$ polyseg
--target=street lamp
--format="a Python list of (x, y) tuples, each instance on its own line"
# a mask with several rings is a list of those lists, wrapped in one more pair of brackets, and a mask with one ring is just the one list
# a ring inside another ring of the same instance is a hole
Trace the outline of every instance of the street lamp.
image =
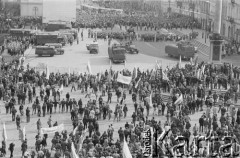
[(168, 10), (169, 15), (170, 17), (171, 7), (170, 6), (171, 0), (168, 0), (169, 5)]
[(207, 29), (208, 21), (208, 19), (210, 11), (210, 1), (205, 1), (206, 5), (204, 6), (206, 6), (205, 13), (206, 17), (205, 24), (205, 42), (206, 44), (207, 35), (207, 31), (208, 27)]
[(34, 14), (35, 18), (37, 16), (38, 8), (39, 7), (35, 7), (33, 8)]

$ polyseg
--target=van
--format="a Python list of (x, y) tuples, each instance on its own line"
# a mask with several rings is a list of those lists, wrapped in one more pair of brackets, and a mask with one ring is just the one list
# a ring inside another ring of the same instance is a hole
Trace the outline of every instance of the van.
[(55, 48), (56, 47), (48, 46), (37, 46), (35, 52), (36, 55), (41, 56), (51, 56), (51, 57), (55, 55), (57, 52)]

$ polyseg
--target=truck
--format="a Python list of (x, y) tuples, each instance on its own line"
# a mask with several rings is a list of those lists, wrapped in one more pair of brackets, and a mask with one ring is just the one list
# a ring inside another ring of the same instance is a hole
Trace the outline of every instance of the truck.
[(182, 41), (176, 44), (172, 44), (168, 45), (165, 46), (165, 53), (169, 55), (167, 56), (178, 58), (181, 56), (182, 59), (189, 60), (195, 56), (196, 49), (191, 43), (187, 42), (184, 42)]
[(35, 52), (35, 54), (39, 56), (40, 57), (44, 56), (48, 56), (53, 57), (56, 53), (57, 55), (57, 49), (56, 51), (55, 47), (51, 46), (37, 46)]
[(58, 33), (40, 33), (42, 34), (37, 34), (36, 37), (36, 45), (45, 45), (47, 43), (61, 43), (62, 45), (66, 45), (65, 44), (63, 37), (60, 37)]
[(108, 52), (109, 58), (113, 63), (122, 62), (124, 63), (126, 59), (125, 53), (126, 55), (126, 50), (123, 46), (114, 44), (112, 46), (111, 44), (108, 48)]
[(89, 49), (90, 54), (98, 54), (99, 50), (99, 47), (98, 42), (94, 41), (92, 42), (94, 43), (88, 44), (86, 45), (87, 49), (88, 51)]
[(27, 29), (10, 29), (10, 35), (12, 36), (21, 37), (26, 36), (30, 36), (31, 34), (31, 30)]

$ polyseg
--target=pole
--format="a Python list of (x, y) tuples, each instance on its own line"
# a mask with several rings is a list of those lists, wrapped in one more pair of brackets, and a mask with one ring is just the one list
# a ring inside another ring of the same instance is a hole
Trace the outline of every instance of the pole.
[[(206, 14), (205, 27), (205, 42), (206, 44), (207, 36), (207, 31), (208, 17), (208, 6), (206, 11), (205, 15)], [(207, 3), (207, 2), (206, 1), (206, 3)]]

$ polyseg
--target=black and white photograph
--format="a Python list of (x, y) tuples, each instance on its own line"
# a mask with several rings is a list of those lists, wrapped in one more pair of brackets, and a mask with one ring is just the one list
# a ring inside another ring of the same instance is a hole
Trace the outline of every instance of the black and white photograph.
[(0, 157), (7, 158), (214, 158), (240, 158), (240, 100), (240, 44), (240, 0), (0, 0)]

